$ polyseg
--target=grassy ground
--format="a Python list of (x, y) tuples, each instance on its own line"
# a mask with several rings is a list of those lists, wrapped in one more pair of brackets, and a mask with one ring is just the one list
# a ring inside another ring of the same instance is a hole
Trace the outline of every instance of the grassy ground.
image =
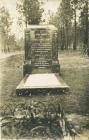
[(12, 56), (3, 60), (0, 64), (1, 66), (0, 77), (2, 80), (1, 85), (0, 83), (1, 89), (1, 95), (0, 93), (2, 104), (9, 103), (13, 102), (11, 103), (16, 102), (31, 101), (32, 99), (37, 100), (41, 100), (41, 101), (45, 100), (49, 102), (50, 101), (55, 101), (57, 100), (61, 102), (64, 107), (66, 112), (73, 113), (73, 112), (84, 113), (84, 114), (89, 113), (88, 107), (89, 105), (89, 58), (84, 56), (79, 52), (67, 52), (69, 51), (65, 52), (64, 51), (59, 53), (59, 60), (61, 68), (61, 76), (64, 80), (70, 87), (70, 91), (67, 95), (57, 96), (44, 97), (39, 96), (32, 98), (34, 97), (28, 98), (17, 98), (15, 92), (16, 87), (19, 83), (23, 77), (23, 55), (19, 54), (21, 55)]
[[(51, 96), (43, 96), (27, 97), (20, 97), (18, 98), (15, 93), (16, 86), (17, 86), (23, 77), (22, 71), (23, 61), (23, 55), (19, 54), (21, 55), (12, 56), (3, 60), (0, 61), (1, 70), (0, 71), (0, 78), (2, 79), (2, 83), (0, 83), (1, 91), (0, 96), (2, 105), (12, 104), (12, 107), (16, 104), (24, 102), (28, 103), (32, 103), (35, 101), (46, 101), (47, 103), (54, 102), (61, 102), (62, 105), (65, 110), (65, 112), (70, 114), (73, 113), (81, 114), (86, 115), (89, 113), (89, 58), (85, 56), (84, 56), (79, 52), (69, 52), (64, 51), (59, 53), (59, 60), (61, 68), (61, 75), (64, 80), (70, 87), (70, 92), (65, 95), (60, 95), (62, 96), (57, 95)], [(87, 130), (88, 131), (84, 131), (83, 135), (88, 136), (89, 136), (89, 131)]]
[(74, 111), (74, 109), (76, 113), (76, 111), (84, 113), (88, 111), (88, 106), (89, 104), (87, 104), (89, 101), (89, 58), (84, 56), (79, 52), (61, 52), (59, 55), (59, 59), (61, 67), (61, 75), (66, 82), (70, 87), (70, 91), (71, 91), (70, 95), (66, 96), (65, 98), (66, 98), (64, 102), (68, 102), (67, 101), (69, 102), (66, 104), (70, 111)]

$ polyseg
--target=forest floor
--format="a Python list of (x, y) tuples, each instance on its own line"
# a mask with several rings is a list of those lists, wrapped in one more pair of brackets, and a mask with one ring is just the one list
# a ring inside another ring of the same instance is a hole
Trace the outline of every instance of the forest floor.
[(66, 96), (65, 103), (67, 99), (69, 101), (71, 102), (67, 103), (68, 110), (70, 107), (70, 113), (71, 111), (71, 107), (73, 111), (78, 112), (76, 111), (84, 113), (88, 110), (88, 106), (89, 104), (86, 103), (89, 103), (89, 57), (85, 55), (84, 55), (79, 51), (76, 52), (72, 51), (63, 51), (65, 52), (60, 52), (59, 56), (59, 60), (61, 69), (60, 72), (61, 70), (61, 75), (65, 82), (69, 85), (70, 89), (70, 95)]
[[(61, 75), (66, 82), (70, 87), (70, 91), (71, 91), (70, 95), (66, 96), (65, 99), (64, 103), (66, 107), (64, 107), (66, 111), (67, 110), (67, 108), (69, 113), (73, 111), (76, 112), (83, 112), (81, 113), (87, 115), (87, 110), (89, 113), (89, 57), (87, 55), (83, 55), (83, 53), (79, 51), (76, 52), (72, 51), (61, 51), (63, 52), (59, 53), (59, 60), (61, 68)], [(88, 139), (89, 137), (89, 129), (87, 130), (85, 129), (82, 134), (83, 135), (81, 136), (85, 136), (85, 140), (87, 135)], [(87, 119), (83, 119), (82, 115), (81, 117), (78, 116), (73, 119), (77, 121), (81, 120), (81, 122), (82, 122)], [(78, 139), (80, 140), (84, 140), (84, 137), (83, 137), (79, 136), (81, 137), (77, 137), (76, 140)], [(71, 118), (72, 118), (72, 113), (71, 116), (70, 114)], [(88, 119), (88, 124), (89, 124), (89, 120)], [(75, 113), (74, 116), (76, 116)], [(79, 120), (78, 119), (79, 117)]]
[(22, 51), (17, 51), (13, 52), (9, 52), (5, 53), (0, 52), (0, 59), (3, 59), (14, 55), (21, 54), (24, 52)]
[[(23, 52), (19, 52), (7, 54), (2, 56), (0, 56), (0, 79), (1, 79), (0, 84), (1, 94), (0, 92), (1, 106), (3, 106), (8, 104), (12, 104), (14, 106), (15, 103), (21, 103), (25, 102), (29, 104), (30, 103), (36, 101), (42, 101), (42, 103), (45, 99), (48, 103), (52, 101), (53, 102), (57, 101), (61, 102), (66, 114), (75, 121), (80, 122), (82, 126), (85, 125), (86, 127), (87, 123), (89, 125), (89, 81), (89, 57), (83, 55), (81, 52), (77, 51), (61, 51), (59, 54), (59, 60), (61, 68), (61, 75), (65, 82), (69, 85), (70, 89), (70, 93), (59, 97), (59, 95), (53, 96), (41, 96), (28, 98), (22, 97), (18, 98), (15, 93), (15, 90), (20, 81), (22, 80), (23, 76), (23, 63), (24, 61)], [(81, 136), (76, 138), (76, 140), (84, 140), (88, 138), (89, 136), (89, 127), (87, 130), (85, 127), (81, 134)], [(69, 140), (68, 137), (64, 139), (67, 140)]]

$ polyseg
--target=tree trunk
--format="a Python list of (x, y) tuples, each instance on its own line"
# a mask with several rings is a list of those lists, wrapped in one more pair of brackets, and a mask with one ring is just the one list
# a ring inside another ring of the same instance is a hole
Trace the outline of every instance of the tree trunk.
[(77, 48), (77, 46), (76, 41), (77, 43), (76, 38), (76, 26), (77, 28), (76, 24), (77, 26), (76, 19), (76, 9), (75, 7), (74, 16), (74, 39), (73, 50), (76, 50)]
[(65, 49), (68, 50), (68, 43), (69, 45), (68, 40), (68, 23), (66, 23), (65, 30), (65, 42), (66, 46), (65, 44)]
[(89, 48), (88, 43), (88, 29), (89, 31), (88, 26), (88, 0), (86, 0), (86, 25), (85, 38), (85, 42), (86, 48)]
[(27, 26), (28, 22), (27, 21), (27, 17), (25, 17), (25, 25), (27, 29)]
[(64, 50), (65, 46), (65, 41), (64, 37), (65, 39), (64, 30), (64, 25), (62, 28), (62, 38), (61, 42), (62, 40), (61, 50)]

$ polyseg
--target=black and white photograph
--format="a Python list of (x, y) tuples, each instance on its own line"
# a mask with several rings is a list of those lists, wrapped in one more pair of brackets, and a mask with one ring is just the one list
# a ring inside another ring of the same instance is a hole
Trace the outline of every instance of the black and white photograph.
[(0, 0), (0, 140), (89, 140), (89, 0)]

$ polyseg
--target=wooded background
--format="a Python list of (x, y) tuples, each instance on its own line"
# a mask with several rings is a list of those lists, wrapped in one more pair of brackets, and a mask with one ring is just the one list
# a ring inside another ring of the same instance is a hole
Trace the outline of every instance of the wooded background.
[[(53, 12), (49, 10), (48, 14), (49, 18), (48, 19), (47, 24), (54, 24), (58, 29), (58, 41), (57, 41), (59, 49), (64, 50), (72, 49), (75, 50), (81, 50), (84, 52), (82, 53), (87, 53), (89, 57), (89, 8), (89, 4), (88, 0), (61, 0), (56, 13), (53, 13)], [(27, 27), (28, 24), (37, 24), (44, 23), (45, 25), (45, 19), (46, 18), (42, 19), (43, 12), (44, 14), (44, 8), (43, 10), (42, 6), (44, 3), (44, 1), (34, 0), (18, 0), (16, 4), (16, 8), (18, 12), (18, 28), (20, 25), (22, 29), (23, 28)], [(17, 38), (14, 33), (11, 33), (11, 27), (13, 23), (13, 21), (10, 16), (8, 9), (7, 10), (4, 6), (0, 6), (0, 32), (1, 52), (8, 52), (16, 50), (22, 50), (23, 48), (24, 40), (22, 36), (19, 40), (18, 36)]]

